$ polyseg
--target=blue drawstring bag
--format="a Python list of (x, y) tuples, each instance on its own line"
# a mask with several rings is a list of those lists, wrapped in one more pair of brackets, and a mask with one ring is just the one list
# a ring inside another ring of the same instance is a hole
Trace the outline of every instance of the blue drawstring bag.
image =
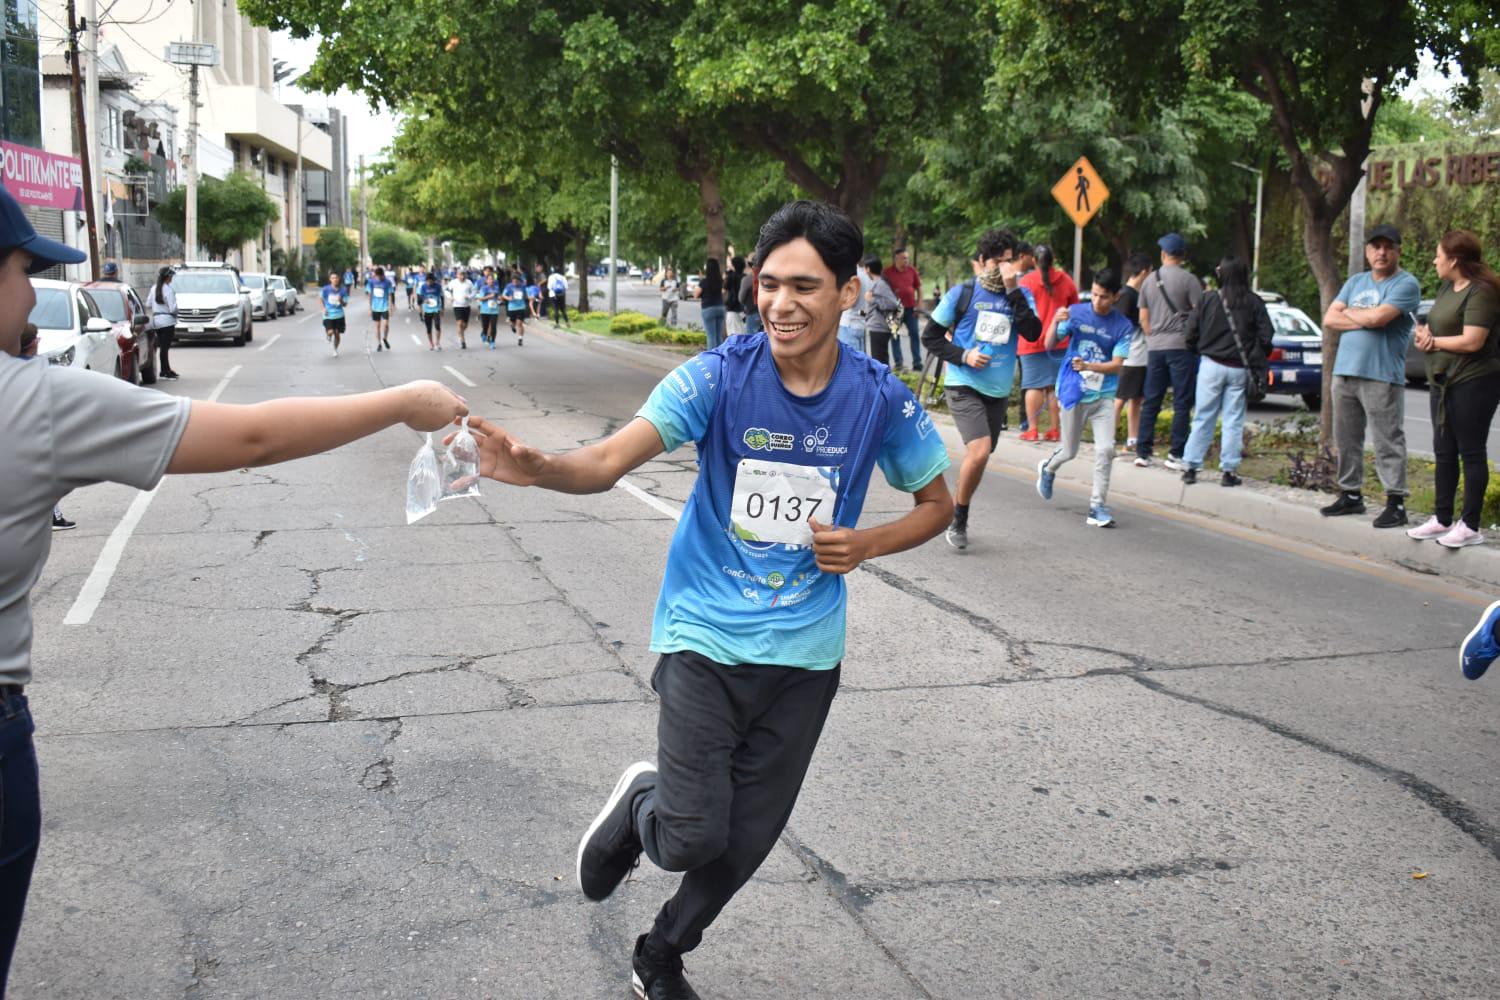
[[(1060, 407), (1065, 410), (1070, 410), (1081, 401), (1086, 390), (1082, 374), (1073, 369), (1071, 363), (1075, 355), (1076, 340), (1071, 340), (1062, 360), (1055, 391)], [(1060, 336), (1066, 336), (1070, 322), (1064, 319), (1059, 325), (1058, 332)]]

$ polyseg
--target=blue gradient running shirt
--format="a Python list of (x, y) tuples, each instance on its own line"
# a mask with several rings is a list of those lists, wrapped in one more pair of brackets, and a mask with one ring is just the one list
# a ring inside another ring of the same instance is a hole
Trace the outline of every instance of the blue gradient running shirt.
[(861, 354), (841, 349), (835, 373), (826, 388), (812, 397), (796, 397), (783, 386), (765, 335), (755, 333), (699, 355), (667, 375), (637, 414), (655, 426), (668, 453), (689, 441), (696, 442), (700, 472), (673, 538), (654, 618), (650, 649), (661, 653), (693, 650), (724, 664), (773, 664), (812, 669), (832, 669), (844, 658), (847, 594), (844, 577), (817, 569), (806, 522), (810, 514), (823, 524), (856, 527), (873, 470), (878, 465), (891, 486), (908, 493), (921, 489), (950, 466), (947, 452), (929, 416), (887, 367)]

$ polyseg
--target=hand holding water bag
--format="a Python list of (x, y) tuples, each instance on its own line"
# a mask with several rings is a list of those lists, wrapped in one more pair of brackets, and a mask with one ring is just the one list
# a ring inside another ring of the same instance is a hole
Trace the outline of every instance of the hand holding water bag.
[(442, 488), (439, 500), (479, 496), (479, 453), (477, 443), (468, 428), (469, 418), (465, 416), (460, 430), (453, 435), (442, 457), (440, 471)]
[(410, 464), (407, 488), (407, 524), (412, 524), (433, 512), (442, 493), (442, 484), (439, 471), (437, 456), (432, 446), (430, 432)]

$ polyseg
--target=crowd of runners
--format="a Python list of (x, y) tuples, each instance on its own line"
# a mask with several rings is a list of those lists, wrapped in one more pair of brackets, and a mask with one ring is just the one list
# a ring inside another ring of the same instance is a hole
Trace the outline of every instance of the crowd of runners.
[(570, 324), (566, 300), (569, 279), (560, 271), (537, 264), (529, 274), (524, 267), (397, 267), (375, 266), (366, 270), (360, 283), (352, 270), (330, 272), (320, 291), (324, 330), (331, 358), (337, 356), (346, 327), (351, 293), (364, 292), (377, 353), (390, 350), (390, 318), (399, 289), (404, 289), (406, 310), (419, 313), (425, 327), (428, 351), (443, 351), (443, 319), (450, 308), (459, 348), (466, 350), (469, 327), (477, 312), (481, 345), (494, 350), (501, 335), (501, 316), (519, 346), (524, 346), (526, 320), (551, 317), (561, 324)]

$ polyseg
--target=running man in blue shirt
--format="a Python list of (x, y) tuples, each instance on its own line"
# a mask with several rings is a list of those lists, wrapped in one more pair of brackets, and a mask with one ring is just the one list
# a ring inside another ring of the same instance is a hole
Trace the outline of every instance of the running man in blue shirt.
[(394, 282), (386, 276), (383, 267), (375, 267), (369, 286), (369, 297), (372, 321), (377, 342), (377, 352), (390, 349), (389, 338), (389, 319), (392, 299), (394, 294)]
[[(1120, 373), (1129, 354), (1135, 326), (1125, 315), (1115, 310), (1121, 287), (1120, 275), (1108, 266), (1095, 274), (1089, 301), (1058, 311), (1046, 336), (1046, 348), (1051, 351), (1061, 338), (1070, 338), (1056, 383), (1056, 394), (1062, 408), (1060, 443), (1053, 453), (1038, 464), (1037, 492), (1046, 500), (1051, 500), (1057, 469), (1076, 456), (1086, 422), (1092, 426), (1095, 457), (1093, 488), (1086, 524), (1097, 528), (1115, 526), (1107, 504), (1117, 420), (1114, 407)], [(1064, 390), (1064, 382), (1077, 378), (1082, 385), (1076, 393)]]
[[(632, 962), (637, 997), (697, 997), (683, 977), (681, 955), (698, 945), (705, 929), (763, 862), (789, 819), (838, 683), (844, 651), (847, 596), (844, 577), (867, 559), (915, 547), (943, 532), (953, 510), (943, 473), (950, 463), (939, 435), (909, 390), (883, 364), (839, 345), (839, 315), (856, 302), (863, 237), (846, 216), (826, 204), (798, 200), (779, 209), (761, 230), (755, 254), (765, 332), (738, 337), (681, 365), (661, 382), (633, 421), (604, 441), (562, 454), (543, 454), (489, 421), (470, 421), (480, 439), (481, 473), (503, 482), (571, 493), (602, 493), (644, 462), (693, 442), (701, 471), (672, 539), (653, 623), (651, 649), (660, 655), (652, 681), (660, 698), (657, 764), (637, 763), (626, 769), (580, 843), (576, 870), (582, 892), (593, 901), (609, 897), (643, 853), (664, 870), (685, 873), (676, 894), (660, 909), (651, 932), (638, 936)], [(888, 524), (858, 525), (868, 486), (877, 466), (889, 484), (913, 495), (913, 510)]]
[(517, 337), (517, 346), (524, 346), (525, 319), (529, 313), (529, 305), (523, 273), (519, 269), (511, 273), (510, 280), (505, 287), (503, 294), (506, 305), (508, 320)]
[(346, 329), (345, 308), (347, 297), (347, 289), (337, 272), (330, 272), (327, 285), (322, 288), (320, 294), (324, 315), (325, 336), (330, 346), (330, 357), (337, 358), (341, 338)]
[(498, 323), (500, 287), (493, 266), (485, 266), (477, 291), (481, 324), (481, 339), (491, 350), (495, 349), (495, 342)]
[(441, 351), (442, 315), (444, 295), (443, 287), (435, 272), (428, 272), (418, 291), (418, 295), (430, 350)]
[(956, 490), (954, 518), (944, 537), (959, 552), (968, 548), (969, 507), (1006, 418), (1006, 410), (1016, 368), (1017, 337), (1034, 343), (1042, 333), (1030, 292), (1020, 286), (1013, 258), (1017, 241), (1009, 230), (993, 229), (980, 236), (975, 257), (975, 277), (948, 290), (935, 309), (921, 339), (924, 349), (946, 362), (946, 399), (965, 448)]

